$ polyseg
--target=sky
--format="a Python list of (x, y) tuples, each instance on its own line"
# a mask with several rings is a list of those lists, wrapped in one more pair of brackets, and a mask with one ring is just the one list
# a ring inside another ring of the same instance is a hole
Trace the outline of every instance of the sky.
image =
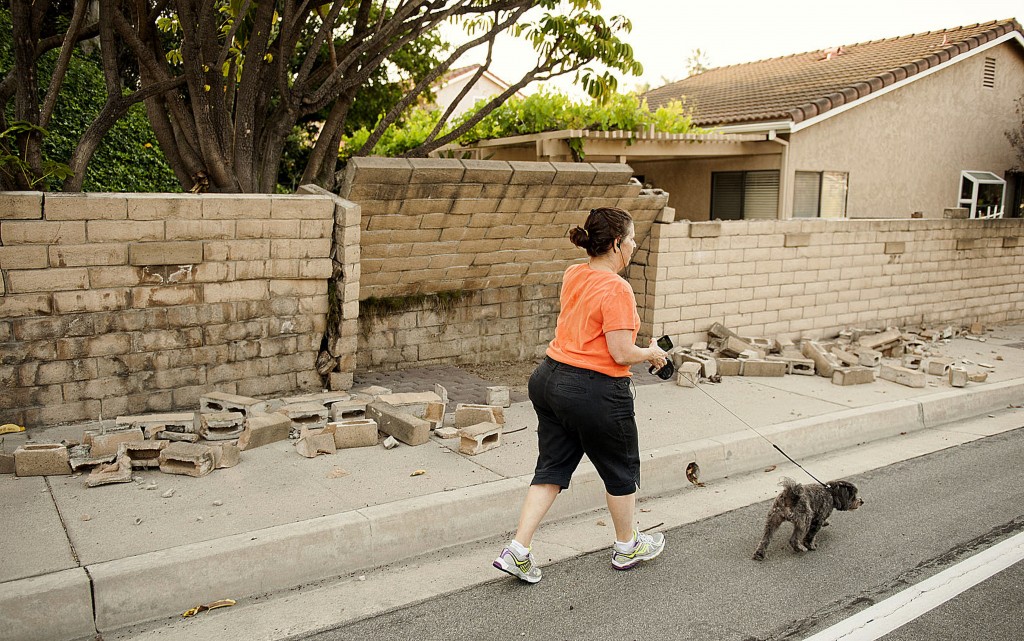
[[(687, 2), (683, 0), (601, 0), (601, 13), (605, 16), (624, 15), (632, 21), (633, 31), (622, 38), (634, 47), (634, 55), (644, 66), (644, 76), (620, 78), (620, 89), (629, 90), (646, 81), (654, 88), (686, 76), (686, 60), (695, 49), (701, 49), (711, 68), (867, 41), (1009, 18), (1024, 20), (1024, 0), (935, 0), (930, 2), (899, 0), (780, 0), (715, 0), (711, 2)], [(495, 55), (491, 70), (506, 81), (515, 81), (532, 66), (530, 48), (505, 42)], [(556, 88), (579, 96), (566, 79), (554, 83)], [(483, 61), (481, 56), (466, 63)]]

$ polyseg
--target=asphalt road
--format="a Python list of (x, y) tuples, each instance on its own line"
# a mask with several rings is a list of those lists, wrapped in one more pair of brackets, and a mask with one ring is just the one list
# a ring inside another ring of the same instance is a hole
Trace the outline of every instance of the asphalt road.
[[(658, 560), (629, 572), (614, 572), (607, 553), (595, 553), (544, 567), (544, 580), (531, 586), (496, 572), (496, 581), (304, 638), (319, 641), (351, 639), (469, 640), (494, 639), (619, 639), (717, 641), (776, 641), (805, 639), (1024, 530), (1024, 428), (849, 478), (859, 487), (866, 504), (858, 511), (834, 514), (820, 536), (818, 551), (797, 555), (784, 546), (790, 530), (787, 524), (777, 533), (763, 563), (749, 559), (760, 535), (768, 506), (766, 502), (666, 532), (668, 547)], [(939, 639), (1013, 641), (1024, 638), (1024, 564), (1016, 564), (882, 638), (886, 641), (918, 641)]]

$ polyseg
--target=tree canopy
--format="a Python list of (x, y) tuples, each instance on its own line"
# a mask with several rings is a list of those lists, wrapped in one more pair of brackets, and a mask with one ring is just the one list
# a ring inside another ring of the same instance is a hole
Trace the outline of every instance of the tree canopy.
[[(480, 46), (487, 54), (465, 92), (491, 67), (496, 38), (503, 34), (531, 44), (536, 64), (505, 90), (450, 127), (451, 110), (438, 115), (433, 129), (408, 155), (424, 155), (461, 137), (527, 84), (569, 74), (593, 97), (611, 96), (617, 86), (614, 72), (638, 75), (643, 70), (621, 37), (631, 29), (627, 18), (601, 16), (599, 0), (339, 0), (324, 5), (301, 0), (38, 0), (11, 3), (13, 65), (0, 83), (0, 130), (15, 135), (18, 160), (28, 171), (0, 173), (4, 189), (30, 189), (47, 170), (42, 138), (51, 121), (74, 53), (86, 47), (97, 51), (105, 88), (104, 103), (66, 159), (64, 190), (81, 190), (89, 164), (105, 135), (137, 105), (143, 105), (158, 144), (182, 188), (226, 192), (271, 192), (284, 169), (302, 181), (333, 187), (342, 137), (365, 125), (369, 133), (355, 154), (368, 154), (396, 121), (430, 91), (430, 87), (468, 51)], [(463, 34), (459, 42), (445, 43), (438, 34), (444, 23), (456, 23)], [(50, 72), (40, 72), (41, 60), (56, 53)], [(289, 153), (304, 139), (310, 143), (302, 153)]]

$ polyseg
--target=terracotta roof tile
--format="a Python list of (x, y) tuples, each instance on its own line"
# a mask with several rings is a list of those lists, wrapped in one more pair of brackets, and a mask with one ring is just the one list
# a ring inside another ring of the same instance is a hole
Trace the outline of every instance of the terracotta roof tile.
[(685, 96), (685, 103), (694, 110), (694, 124), (702, 127), (750, 122), (784, 120), (799, 122), (861, 97), (937, 65), (1012, 31), (1023, 31), (1014, 18), (837, 47), (831, 50), (818, 51), (717, 68), (644, 93), (652, 109)]

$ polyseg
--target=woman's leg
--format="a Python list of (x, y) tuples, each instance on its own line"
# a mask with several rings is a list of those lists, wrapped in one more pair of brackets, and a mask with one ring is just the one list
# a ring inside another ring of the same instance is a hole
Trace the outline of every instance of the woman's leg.
[(612, 519), (616, 534), (616, 541), (626, 542), (632, 540), (635, 523), (634, 513), (635, 513), (636, 492), (631, 494), (620, 496), (616, 496), (606, 493), (606, 498), (609, 511)]
[(533, 537), (540, 523), (553, 503), (560, 490), (560, 486), (551, 484), (539, 484), (530, 486), (522, 507), (518, 527), (514, 539), (525, 547), (530, 548)]

